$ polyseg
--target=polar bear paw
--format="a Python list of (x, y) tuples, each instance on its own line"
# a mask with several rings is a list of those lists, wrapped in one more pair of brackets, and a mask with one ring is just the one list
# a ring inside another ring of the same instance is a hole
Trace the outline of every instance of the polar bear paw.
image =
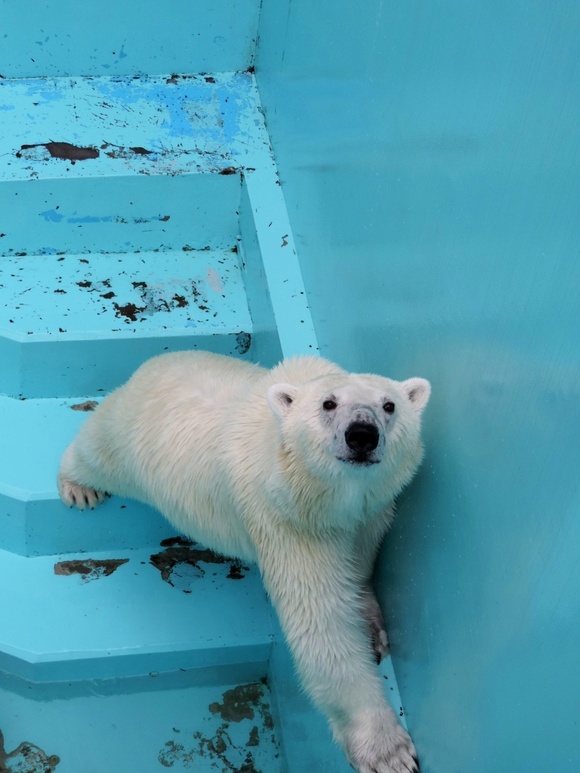
[(66, 479), (59, 478), (58, 484), (59, 494), (62, 501), (69, 507), (76, 506), (79, 510), (93, 509), (103, 503), (107, 495), (103, 492), (87, 487), (81, 485)]
[(410, 737), (391, 712), (384, 709), (360, 711), (344, 734), (343, 740), (346, 752), (351, 764), (358, 773), (420, 773), (419, 763), (416, 750)]

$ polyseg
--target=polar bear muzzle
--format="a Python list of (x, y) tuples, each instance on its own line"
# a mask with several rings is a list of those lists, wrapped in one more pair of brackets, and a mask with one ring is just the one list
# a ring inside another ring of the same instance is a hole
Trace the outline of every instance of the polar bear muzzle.
[(381, 461), (372, 453), (377, 449), (380, 439), (380, 432), (376, 425), (367, 421), (353, 421), (346, 429), (344, 435), (344, 439), (350, 452), (346, 458), (340, 460), (354, 464), (359, 464), (364, 465), (375, 464)]

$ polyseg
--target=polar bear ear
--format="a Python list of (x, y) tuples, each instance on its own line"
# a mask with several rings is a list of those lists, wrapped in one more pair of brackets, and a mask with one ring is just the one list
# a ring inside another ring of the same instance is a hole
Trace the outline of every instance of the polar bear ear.
[(415, 377), (402, 382), (402, 386), (406, 393), (412, 405), (417, 412), (421, 413), (427, 404), (431, 393), (431, 387), (429, 382), (426, 379)]
[(287, 415), (298, 392), (297, 387), (293, 385), (285, 383), (273, 384), (268, 390), (267, 395), (267, 401), (270, 408), (275, 415), (282, 417)]

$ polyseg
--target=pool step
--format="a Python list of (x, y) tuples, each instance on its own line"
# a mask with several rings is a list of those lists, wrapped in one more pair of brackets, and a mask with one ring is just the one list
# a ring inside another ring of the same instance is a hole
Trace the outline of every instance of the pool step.
[(189, 348), (209, 349), (224, 354), (246, 356), (251, 346), (252, 326), (236, 241), (231, 248), (194, 250), (186, 246), (179, 251), (88, 254), (37, 255), (28, 257), (0, 256), (1, 273), (5, 277), (0, 292), (0, 392), (20, 398), (56, 397), (108, 392), (123, 382), (148, 358), (166, 351)]
[[(180, 773), (193, 770), (203, 773), (233, 773), (286, 773), (288, 769), (281, 746), (279, 728), (273, 717), (274, 700), (267, 681), (259, 670), (248, 668), (244, 677), (228, 673), (213, 675), (208, 684), (198, 685), (195, 673), (184, 670), (169, 675), (159, 674), (133, 679), (42, 685), (19, 684), (14, 680), (10, 681), (11, 710), (4, 720), (0, 740), (0, 762), (7, 773), (160, 773), (168, 769)], [(301, 773), (311, 770), (306, 757)]]
[(148, 548), (25, 558), (6, 551), (0, 553), (3, 589), (18, 589), (18, 593), (1, 593), (0, 616), (11, 623), (0, 632), (0, 670), (34, 682), (61, 682), (120, 678), (164, 671), (212, 669), (241, 663), (268, 663), (273, 628), (272, 613), (257, 569), (220, 557), (183, 538), (172, 536), (170, 527), (166, 527), (167, 538)]

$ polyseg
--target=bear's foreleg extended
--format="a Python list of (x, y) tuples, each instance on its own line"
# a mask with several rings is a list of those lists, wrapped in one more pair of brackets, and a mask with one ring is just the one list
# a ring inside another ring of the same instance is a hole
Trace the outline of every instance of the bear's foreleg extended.
[(308, 534), (280, 522), (261, 533), (256, 541), (265, 584), (273, 600), (304, 686), (313, 700), (328, 717), (336, 740), (342, 745), (349, 760), (359, 773), (417, 773), (419, 769), (416, 753), (410, 737), (399, 723), (384, 697), (382, 681), (373, 661), (373, 655), (365, 625), (358, 582), (359, 571), (353, 555), (353, 546), (344, 534)]
[(372, 520), (364, 523), (358, 528), (355, 539), (355, 549), (354, 558), (362, 585), (362, 613), (367, 624), (375, 656), (376, 662), (380, 663), (382, 659), (388, 655), (389, 645), (387, 633), (382, 612), (373, 587), (373, 571), (380, 546), (393, 518), (394, 513), (391, 506)]

